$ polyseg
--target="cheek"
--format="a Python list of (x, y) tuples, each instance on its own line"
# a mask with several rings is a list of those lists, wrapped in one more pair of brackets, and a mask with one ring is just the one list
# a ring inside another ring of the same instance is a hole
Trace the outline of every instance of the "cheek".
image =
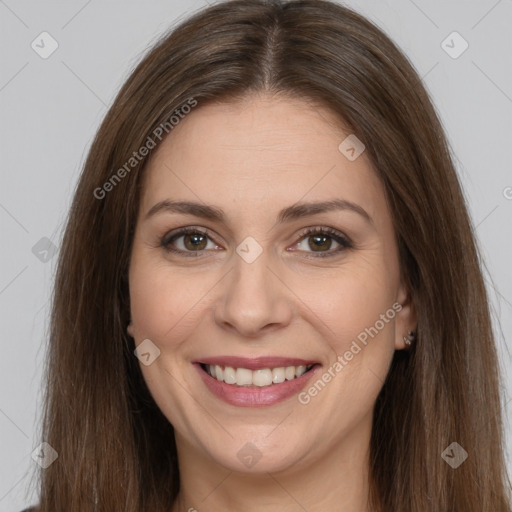
[(313, 382), (300, 398), (303, 404), (311, 403), (318, 416), (318, 422), (325, 421), (320, 412), (329, 403), (333, 408), (332, 419), (333, 428), (349, 429), (371, 410), (386, 378), (394, 352), (395, 322), (397, 312), (394, 276), (384, 267), (376, 265), (361, 265), (356, 272), (354, 266), (328, 280), (332, 293), (322, 294), (310, 287), (308, 303), (317, 315), (316, 325), (320, 325), (319, 319), (330, 328), (324, 338), (332, 350), (329, 356), (329, 362), (318, 379), (325, 383)]
[[(350, 350), (357, 351), (357, 358), (360, 362), (372, 353), (380, 352), (375, 343), (370, 347), (372, 340), (379, 340), (379, 346), (386, 345), (393, 346), (394, 334), (394, 322), (395, 312), (392, 308), (393, 303), (391, 295), (369, 286), (365, 286), (360, 283), (345, 283), (347, 292), (337, 299), (336, 308), (332, 310), (332, 319), (329, 323), (333, 325), (336, 336), (333, 348), (338, 355)], [(360, 352), (354, 347), (354, 343), (362, 348)]]
[(329, 360), (331, 365), (338, 361), (344, 367), (332, 370), (337, 376), (333, 388), (356, 391), (362, 397), (368, 391), (370, 398), (378, 392), (378, 388), (384, 379), (394, 352), (396, 308), (396, 294), (398, 286), (398, 266), (393, 261), (389, 261), (380, 251), (370, 251), (341, 267), (316, 282), (317, 286), (311, 286), (311, 281), (304, 281), (299, 295), (306, 298), (305, 303), (316, 315), (315, 324), (320, 327), (331, 350)]
[(145, 268), (141, 265), (133, 265), (135, 270), (130, 272), (130, 294), (131, 316), (135, 331), (138, 337), (145, 337), (161, 339), (165, 327), (170, 328), (170, 320), (169, 315), (174, 309), (172, 302), (174, 294), (169, 293), (165, 293), (168, 287), (165, 279), (158, 278), (161, 273), (157, 272), (156, 269)]
[[(367, 256), (340, 267), (320, 278), (303, 280), (302, 283), (296, 282), (293, 287), (329, 329), (331, 339), (337, 339), (341, 344), (346, 343), (348, 338), (356, 336), (366, 328), (374, 325), (387, 310), (391, 308), (396, 299), (396, 294), (398, 287), (398, 274), (396, 268), (387, 266), (385, 262), (376, 255)], [(391, 314), (391, 321), (385, 324), (392, 323), (395, 314)]]
[(188, 272), (173, 268), (166, 262), (158, 261), (143, 254), (139, 256), (135, 254), (130, 267), (130, 296), (131, 318), (136, 340), (149, 338), (161, 347), (173, 345), (186, 338), (196, 325), (201, 314), (201, 310), (208, 299), (208, 291), (215, 283), (206, 275), (192, 275)]

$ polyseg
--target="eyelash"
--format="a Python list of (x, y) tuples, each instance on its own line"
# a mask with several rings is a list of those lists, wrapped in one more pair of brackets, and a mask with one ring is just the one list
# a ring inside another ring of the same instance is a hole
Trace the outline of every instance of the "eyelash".
[[(322, 258), (335, 256), (347, 249), (353, 248), (353, 245), (349, 238), (336, 230), (328, 227), (313, 227), (307, 229), (301, 233), (299, 241), (295, 245), (302, 241), (305, 237), (316, 235), (326, 235), (331, 238), (341, 246), (336, 249), (325, 252), (320, 252), (311, 251), (315, 256), (305, 256), (308, 258)], [(160, 245), (165, 251), (188, 257), (201, 257), (200, 253), (205, 252), (205, 249), (197, 251), (184, 251), (180, 249), (171, 248), (170, 244), (182, 236), (189, 234), (199, 234), (207, 237), (212, 241), (207, 231), (202, 228), (187, 227), (181, 229), (177, 232), (168, 234), (162, 238)]]

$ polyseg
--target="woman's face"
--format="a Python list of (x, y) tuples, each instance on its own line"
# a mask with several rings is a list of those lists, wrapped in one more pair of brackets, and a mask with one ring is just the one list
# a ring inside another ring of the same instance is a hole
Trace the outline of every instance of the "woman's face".
[[(368, 447), (373, 406), (385, 378), (395, 349), (404, 349), (403, 336), (414, 327), (406, 289), (401, 284), (394, 229), (383, 188), (365, 152), (342, 132), (329, 112), (298, 100), (253, 96), (240, 102), (196, 107), (157, 148), (147, 168), (129, 272), (131, 323), (128, 329), (138, 347), (141, 369), (154, 400), (174, 427), (179, 455), (237, 471), (270, 472), (306, 466), (331, 455), (349, 453), (349, 445), (363, 452)], [(206, 362), (218, 367), (220, 380), (208, 374)], [(328, 208), (311, 206), (335, 202), (338, 207)]]

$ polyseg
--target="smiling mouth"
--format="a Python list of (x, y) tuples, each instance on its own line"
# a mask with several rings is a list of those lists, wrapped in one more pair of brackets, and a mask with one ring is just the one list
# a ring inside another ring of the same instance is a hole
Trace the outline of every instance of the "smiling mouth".
[(319, 364), (314, 364), (295, 366), (287, 366), (271, 368), (262, 368), (253, 370), (241, 367), (237, 368), (234, 367), (200, 363), (202, 370), (215, 380), (237, 387), (270, 387), (288, 381), (296, 380), (305, 374)]

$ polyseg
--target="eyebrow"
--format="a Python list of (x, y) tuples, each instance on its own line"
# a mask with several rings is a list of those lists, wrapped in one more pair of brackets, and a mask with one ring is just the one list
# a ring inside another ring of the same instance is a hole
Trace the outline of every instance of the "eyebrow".
[[(277, 217), (277, 223), (283, 223), (288, 222), (309, 216), (331, 211), (342, 210), (352, 211), (358, 214), (372, 225), (373, 221), (369, 214), (360, 206), (352, 202), (341, 199), (334, 199), (330, 201), (297, 203), (281, 210)], [(226, 215), (222, 209), (214, 206), (188, 201), (172, 201), (167, 199), (157, 203), (146, 213), (145, 220), (159, 213), (178, 213), (187, 214), (214, 221), (225, 223)]]

